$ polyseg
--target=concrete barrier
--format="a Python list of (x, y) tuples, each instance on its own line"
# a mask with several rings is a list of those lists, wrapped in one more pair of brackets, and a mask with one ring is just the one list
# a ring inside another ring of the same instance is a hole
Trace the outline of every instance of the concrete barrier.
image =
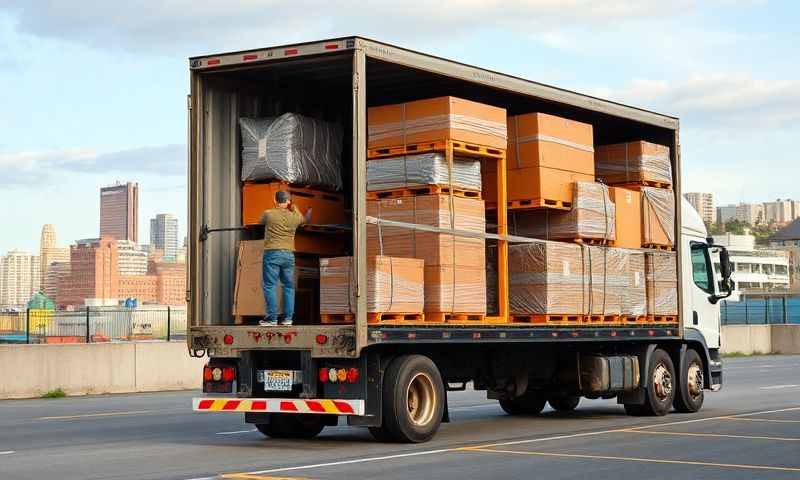
[(722, 353), (742, 353), (746, 354), (761, 353), (773, 353), (772, 339), (773, 335), (772, 330), (773, 325), (727, 325), (722, 327)]
[(772, 353), (787, 354), (800, 354), (800, 325), (771, 325), (771, 337)]
[(202, 367), (207, 360), (189, 357), (185, 342), (133, 342), (127, 343), (36, 345), (0, 345), (0, 364), (6, 374), (0, 375), (0, 399), (37, 397), (49, 391), (60, 388), (69, 395), (139, 392), (201, 388)]

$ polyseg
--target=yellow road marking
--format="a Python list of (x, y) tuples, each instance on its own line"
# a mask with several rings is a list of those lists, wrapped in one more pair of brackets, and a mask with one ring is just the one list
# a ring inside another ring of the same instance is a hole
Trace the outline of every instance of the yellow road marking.
[(588, 459), (626, 461), (647, 463), (672, 464), (702, 466), (724, 468), (777, 471), (800, 472), (800, 468), (792, 467), (784, 467), (761, 465), (719, 463), (698, 461), (658, 459), (648, 458), (597, 455), (585, 454), (577, 454), (508, 450), (486, 449), (463, 447), (460, 451), (497, 453), (537, 456)]
[(221, 476), (221, 478), (230, 479), (257, 480), (307, 480), (300, 477), (284, 477), (262, 476), (244, 473), (235, 473), (233, 474), (225, 474)]
[(765, 422), (786, 423), (800, 423), (800, 420), (794, 420), (772, 419), (746, 418), (736, 417), (730, 416), (732, 417), (721, 417), (721, 419), (726, 420), (742, 421), (759, 422)]
[(621, 432), (633, 433), (649, 435), (661, 435), (684, 436), (709, 437), (726, 438), (732, 438), (758, 440), (784, 441), (795, 442), (800, 441), (800, 438), (792, 437), (778, 437), (760, 436), (740, 435), (726, 434), (704, 433), (674, 432), (661, 431), (645, 430), (647, 431), (630, 429), (628, 430), (621, 430)]
[(104, 417), (133, 415), (155, 413), (164, 413), (164, 410), (142, 410), (138, 411), (105, 412), (101, 413), (84, 414), (60, 416), (37, 417), (36, 420), (59, 420), (83, 418)]

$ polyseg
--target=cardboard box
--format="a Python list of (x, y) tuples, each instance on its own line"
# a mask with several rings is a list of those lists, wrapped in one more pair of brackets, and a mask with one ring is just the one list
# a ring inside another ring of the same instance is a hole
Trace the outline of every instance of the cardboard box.
[[(575, 182), (594, 182), (594, 175), (544, 167), (528, 167), (507, 171), (507, 198), (508, 202), (520, 200), (545, 200), (565, 202), (570, 204), (573, 202)], [(484, 170), (483, 179), (484, 198), (488, 201), (495, 201), (497, 197), (496, 175), (494, 171)]]
[(641, 248), (642, 242), (642, 227), (641, 192), (619, 187), (609, 187), (610, 198), (614, 202), (615, 208), (615, 238), (612, 244), (617, 247), (634, 249)]
[(509, 139), (507, 153), (507, 166), (508, 170), (531, 167), (546, 167), (590, 175), (595, 174), (593, 130), (592, 125), (542, 113), (529, 113), (508, 118)]
[(397, 104), (368, 108), (368, 148), (386, 147), (447, 140), (451, 140), (500, 149), (505, 149), (507, 145), (506, 109), (454, 97), (446, 96)]
[(678, 287), (677, 280), (677, 258), (675, 252), (667, 251), (646, 251), (645, 257), (646, 296), (647, 304), (647, 315), (678, 315), (677, 291)]
[(599, 146), (595, 147), (595, 175), (606, 184), (615, 184), (653, 182), (663, 183), (666, 187), (672, 184), (672, 170), (669, 147), (644, 141), (636, 141), (627, 143)]
[(513, 245), (509, 247), (509, 309), (511, 314), (583, 314), (585, 309), (584, 288), (584, 270), (581, 246), (573, 243), (543, 241), (538, 243)]
[[(266, 315), (265, 303), (262, 289), (263, 241), (257, 240), (240, 242), (236, 274), (236, 280), (234, 294), (233, 315), (238, 317), (247, 316), (253, 316), (262, 317)], [(294, 273), (295, 295), (295, 311), (294, 318), (295, 324), (304, 325), (319, 324), (319, 286), (320, 282), (318, 260), (314, 257), (296, 256)], [(283, 314), (282, 287), (279, 282), (276, 292), (279, 308), (279, 314)]]
[(425, 265), (425, 312), (467, 313), (486, 314), (486, 273), (485, 266), (471, 267), (456, 265), (447, 265), (429, 266)]
[(645, 315), (647, 312), (645, 262), (645, 253), (641, 251), (624, 249), (628, 256), (627, 267), (627, 278), (622, 291), (623, 295), (622, 314), (637, 316)]
[(508, 220), (509, 232), (514, 235), (546, 239), (584, 239), (615, 240), (615, 205), (611, 202), (608, 192), (608, 187), (602, 184), (593, 182), (576, 182), (574, 187), (575, 193), (572, 210), (568, 211), (543, 209), (545, 210), (510, 211)]
[(584, 288), (584, 298), (586, 302), (585, 313), (591, 315), (618, 315), (623, 313), (624, 291), (628, 282), (628, 257), (627, 250), (601, 246), (583, 246), (585, 279)]
[[(485, 263), (485, 241), (480, 238), (471, 238), (444, 233), (424, 232), (406, 228), (368, 225), (367, 230), (367, 255), (382, 255), (423, 259), (426, 266), (453, 265), (483, 268)], [(485, 233), (485, 206), (482, 200), (472, 198), (452, 197), (442, 194), (371, 200), (367, 201), (367, 215), (388, 220), (449, 229), (451, 225), (451, 212), (453, 212), (454, 229), (480, 233)]]
[(311, 223), (324, 225), (333, 224), (351, 224), (351, 219), (345, 210), (344, 198), (342, 194), (289, 185), (283, 182), (272, 182), (268, 183), (245, 183), (242, 189), (242, 220), (244, 225), (255, 225), (260, 223), (260, 219), (264, 210), (277, 207), (274, 201), (276, 191), (289, 191), (292, 197), (292, 201), (304, 214), (309, 208), (313, 208)]
[(349, 235), (313, 232), (305, 232), (299, 229), (295, 236), (295, 252), (299, 254), (307, 254), (325, 256), (341, 256), (351, 251), (352, 243)]
[[(418, 259), (389, 257), (385, 256), (372, 256), (367, 258), (367, 312), (372, 313), (422, 313), (424, 304), (424, 262)], [(320, 258), (320, 310), (322, 314), (349, 314), (354, 313), (356, 303), (354, 279), (354, 266), (351, 257)]]
[(673, 246), (675, 231), (675, 199), (673, 190), (653, 187), (642, 187), (642, 246)]

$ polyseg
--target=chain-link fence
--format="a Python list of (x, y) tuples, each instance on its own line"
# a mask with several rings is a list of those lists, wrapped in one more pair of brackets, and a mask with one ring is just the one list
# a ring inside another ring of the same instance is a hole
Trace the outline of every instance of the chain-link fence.
[(725, 301), (721, 302), (721, 325), (752, 324), (800, 324), (800, 296), (780, 295), (762, 297), (746, 298), (737, 302), (731, 302)]
[(166, 341), (185, 340), (187, 327), (186, 309), (177, 307), (165, 307), (157, 309), (89, 308), (76, 311), (59, 311), (32, 309), (20, 312), (0, 313), (0, 343), (41, 343), (45, 344), (62, 343), (83, 343), (158, 340)]

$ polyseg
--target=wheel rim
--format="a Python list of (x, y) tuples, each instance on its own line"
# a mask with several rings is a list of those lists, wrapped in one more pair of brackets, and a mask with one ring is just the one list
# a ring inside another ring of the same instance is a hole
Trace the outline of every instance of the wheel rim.
[(407, 392), (407, 407), (410, 420), (416, 425), (421, 426), (426, 425), (432, 421), (434, 414), (436, 402), (436, 394), (432, 379), (426, 373), (417, 373), (412, 379), (409, 384)]
[(668, 368), (664, 363), (659, 363), (655, 368), (653, 374), (653, 380), (654, 390), (656, 395), (660, 401), (664, 401), (670, 398), (673, 388), (673, 380)]
[(687, 374), (688, 393), (694, 401), (702, 395), (704, 380), (702, 368), (696, 363), (692, 363), (689, 367)]

